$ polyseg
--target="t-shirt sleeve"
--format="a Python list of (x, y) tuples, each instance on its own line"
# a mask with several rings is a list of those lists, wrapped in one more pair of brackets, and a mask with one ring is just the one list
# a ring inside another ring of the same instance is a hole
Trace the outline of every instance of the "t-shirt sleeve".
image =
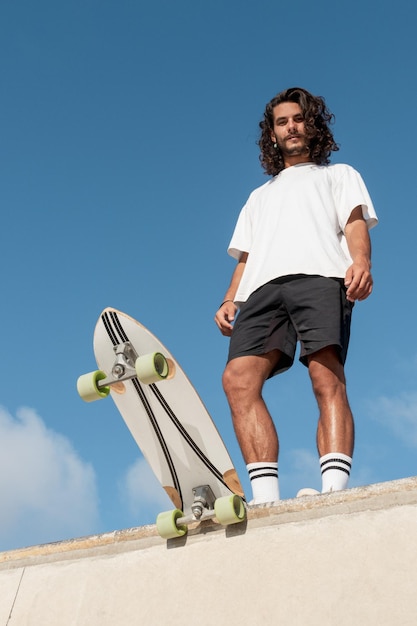
[(358, 206), (362, 207), (363, 216), (367, 223), (368, 229), (373, 228), (379, 222), (370, 196), (365, 184), (360, 174), (353, 168), (349, 166), (345, 166), (344, 170), (335, 187), (335, 202), (338, 212), (341, 229), (343, 232), (353, 210)]
[(248, 211), (248, 203), (242, 209), (238, 218), (228, 249), (228, 254), (234, 258), (239, 260), (243, 252), (250, 252), (252, 238), (251, 227)]

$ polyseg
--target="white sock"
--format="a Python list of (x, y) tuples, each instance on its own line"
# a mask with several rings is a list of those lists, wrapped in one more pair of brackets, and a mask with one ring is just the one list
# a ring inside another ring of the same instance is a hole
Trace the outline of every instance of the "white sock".
[(253, 504), (257, 504), (269, 502), (274, 502), (280, 499), (279, 493), (278, 472), (278, 463), (274, 462), (258, 462), (248, 464), (247, 467), (251, 484), (253, 496)]
[(322, 478), (322, 493), (343, 490), (347, 488), (351, 470), (352, 458), (342, 453), (330, 453), (320, 457), (320, 466)]

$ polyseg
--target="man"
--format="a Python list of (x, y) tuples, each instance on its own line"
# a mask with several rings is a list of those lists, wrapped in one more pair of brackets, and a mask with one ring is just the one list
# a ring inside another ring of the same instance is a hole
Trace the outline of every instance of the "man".
[(279, 442), (275, 427), (262, 396), (263, 385), (267, 379), (288, 369), (293, 363), (297, 341), (301, 342), (300, 360), (308, 369), (319, 410), (317, 444), (322, 475), (322, 492), (345, 489), (348, 485), (354, 445), (354, 423), (347, 396), (344, 369), (349, 340), (351, 314), (355, 301), (367, 299), (372, 290), (371, 247), (368, 231), (378, 221), (369, 195), (360, 175), (350, 166), (342, 164), (328, 165), (331, 152), (338, 149), (329, 127), (333, 117), (323, 100), (300, 88), (291, 88), (279, 94), (268, 103), (260, 127), (262, 131), (259, 142), (262, 166), (273, 178), (252, 192), (238, 219), (228, 252), (237, 259), (237, 264), (223, 302), (216, 314), (215, 320), (222, 334), (231, 337), (228, 361), (223, 377), (223, 385), (231, 410), (234, 427), (250, 477), (254, 504), (279, 500), (278, 469)]

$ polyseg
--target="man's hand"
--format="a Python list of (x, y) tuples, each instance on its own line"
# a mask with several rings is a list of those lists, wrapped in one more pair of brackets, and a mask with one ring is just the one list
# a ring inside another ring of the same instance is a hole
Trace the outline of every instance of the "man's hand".
[(237, 307), (234, 302), (229, 300), (229, 301), (223, 303), (216, 313), (215, 318), (214, 318), (217, 325), (221, 332), (225, 336), (231, 336), (233, 328), (232, 324), (235, 318)]
[(352, 302), (356, 300), (364, 300), (372, 293), (373, 281), (371, 273), (371, 245), (367, 226), (362, 214), (362, 207), (358, 206), (353, 210), (345, 228), (345, 233), (347, 242), (353, 263), (347, 270), (345, 277), (345, 285), (347, 289), (346, 295), (348, 300)]
[(214, 319), (223, 336), (231, 336), (233, 328), (233, 324), (238, 308), (234, 303), (234, 299), (244, 271), (248, 257), (248, 252), (243, 252), (234, 270), (229, 288), (226, 292), (224, 300), (217, 312)]
[(365, 259), (355, 261), (348, 269), (345, 276), (345, 285), (347, 288), (346, 296), (348, 301), (353, 302), (357, 300), (361, 301), (366, 299), (371, 294), (373, 286), (373, 281), (370, 269), (369, 261)]

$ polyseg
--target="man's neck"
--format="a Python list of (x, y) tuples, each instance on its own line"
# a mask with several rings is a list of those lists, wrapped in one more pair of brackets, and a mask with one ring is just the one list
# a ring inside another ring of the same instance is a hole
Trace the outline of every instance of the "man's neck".
[(304, 163), (308, 163), (312, 161), (311, 160), (309, 153), (304, 155), (295, 155), (293, 156), (289, 155), (285, 155), (284, 158), (284, 167), (287, 168), (296, 165)]

